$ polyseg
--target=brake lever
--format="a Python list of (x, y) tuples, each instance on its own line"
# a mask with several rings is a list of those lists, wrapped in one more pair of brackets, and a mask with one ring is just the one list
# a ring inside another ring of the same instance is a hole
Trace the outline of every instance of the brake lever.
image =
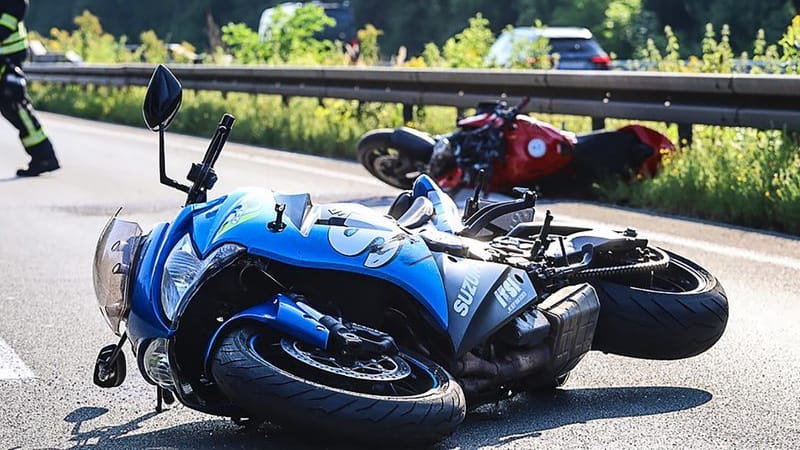
[(480, 194), (483, 189), (485, 174), (486, 173), (485, 169), (481, 169), (477, 174), (474, 192), (472, 197), (467, 199), (467, 202), (464, 209), (463, 221), (467, 221), (478, 209), (480, 201)]

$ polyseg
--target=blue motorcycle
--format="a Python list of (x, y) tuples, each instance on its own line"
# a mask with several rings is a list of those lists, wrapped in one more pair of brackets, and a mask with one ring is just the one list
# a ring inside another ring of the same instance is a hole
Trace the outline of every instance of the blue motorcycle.
[(238, 423), (268, 421), (333, 437), (398, 445), (434, 443), (453, 433), (469, 408), (524, 392), (557, 388), (590, 349), (651, 360), (686, 358), (709, 349), (724, 332), (729, 308), (723, 289), (711, 274), (686, 258), (651, 245), (633, 229), (613, 231), (553, 225), (549, 210), (541, 222), (533, 222), (536, 193), (520, 189), (520, 199), (493, 203), (483, 201), (478, 188), (461, 214), (453, 201), (426, 175), (418, 176), (411, 189), (400, 194), (385, 214), (355, 203), (315, 204), (308, 194), (286, 195), (259, 188), (241, 189), (210, 200), (206, 197), (217, 179), (214, 166), (235, 122), (233, 116), (224, 115), (201, 162), (191, 165), (187, 185), (166, 176), (164, 133), (181, 104), (181, 84), (165, 66), (158, 66), (150, 81), (143, 106), (146, 125), (159, 133), (160, 182), (188, 194), (186, 204), (171, 223), (160, 223), (145, 235), (137, 224), (113, 216), (101, 234), (94, 259), (94, 283), (100, 310), (119, 342), (101, 349), (94, 371), (94, 383), (105, 388), (120, 386), (127, 372), (123, 348), (128, 342), (142, 376), (156, 388), (157, 410), (175, 401), (205, 413), (230, 417)]

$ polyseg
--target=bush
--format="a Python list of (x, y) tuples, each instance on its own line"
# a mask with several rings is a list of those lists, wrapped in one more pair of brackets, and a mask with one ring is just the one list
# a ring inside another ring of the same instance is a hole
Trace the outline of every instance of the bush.
[(663, 172), (645, 182), (628, 185), (617, 182), (602, 189), (607, 199), (669, 212), (800, 234), (800, 154), (797, 141), (790, 134), (779, 131), (760, 131), (751, 129), (698, 126), (695, 130), (693, 145), (664, 160)]
[(273, 25), (263, 38), (244, 24), (228, 24), (222, 28), (222, 40), (230, 49), (235, 59), (242, 64), (285, 64), (308, 65), (328, 63), (342, 52), (336, 53), (337, 46), (330, 41), (314, 39), (314, 35), (328, 26), (335, 25), (335, 20), (326, 15), (323, 8), (312, 4), (299, 7), (293, 14), (284, 13), (279, 6), (272, 18)]

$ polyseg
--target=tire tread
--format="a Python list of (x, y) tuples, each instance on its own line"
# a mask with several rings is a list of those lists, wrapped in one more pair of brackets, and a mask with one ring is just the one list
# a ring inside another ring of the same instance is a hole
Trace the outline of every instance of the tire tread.
[[(211, 373), (221, 391), (231, 400), (253, 415), (280, 424), (305, 430), (312, 429), (320, 435), (364, 442), (391, 442), (396, 445), (421, 445), (436, 442), (452, 434), (465, 415), (466, 403), (461, 389), (452, 378), (443, 386), (423, 396), (412, 398), (387, 397), (380, 399), (355, 393), (327, 388), (318, 384), (309, 383), (277, 368), (250, 353), (247, 337), (259, 331), (250, 325), (230, 331), (221, 338), (211, 361)], [(244, 356), (240, 359), (235, 359), (234, 351)]]
[(710, 274), (699, 266), (680, 256), (670, 255), (697, 272), (707, 285), (696, 292), (678, 294), (637, 289), (605, 280), (591, 280), (601, 304), (600, 315), (593, 345), (594, 349), (610, 353), (639, 358), (671, 360), (694, 356), (703, 352), (715, 344), (724, 332), (729, 314), (726, 294), (718, 281)]

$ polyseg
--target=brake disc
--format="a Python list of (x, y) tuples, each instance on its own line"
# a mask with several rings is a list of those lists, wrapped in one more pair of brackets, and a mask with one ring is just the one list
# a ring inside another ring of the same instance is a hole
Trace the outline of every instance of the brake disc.
[(356, 359), (349, 361), (345, 361), (324, 351), (315, 348), (310, 350), (302, 348), (304, 344), (298, 341), (283, 338), (280, 343), (282, 349), (290, 356), (303, 363), (323, 371), (351, 378), (374, 381), (397, 381), (410, 375), (411, 369), (408, 363), (400, 357), (393, 357), (386, 355), (369, 359)]

